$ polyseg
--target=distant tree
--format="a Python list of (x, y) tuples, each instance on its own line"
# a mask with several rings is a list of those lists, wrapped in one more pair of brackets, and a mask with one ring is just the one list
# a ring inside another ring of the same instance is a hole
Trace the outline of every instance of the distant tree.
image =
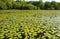
[(0, 9), (7, 9), (6, 3), (3, 2), (6, 0), (0, 0)]
[(31, 4), (26, 4), (22, 6), (21, 5), (21, 9), (28, 10), (37, 10), (37, 7)]
[(54, 1), (51, 2), (51, 7), (53, 7), (55, 9), (59, 8), (58, 7), (58, 3)]
[(43, 2), (42, 0), (36, 1), (33, 2), (33, 1), (26, 2), (25, 0), (15, 0), (17, 1), (11, 0), (0, 0), (0, 10), (3, 9), (20, 9), (20, 10), (24, 9), (27, 10), (25, 9), (29, 10), (27, 9), (31, 10), (35, 9), (33, 10), (40, 9), (38, 10), (42, 9), (41, 10), (45, 9), (46, 10), (60, 10), (60, 3), (54, 1), (50, 2)]
[(40, 0), (38, 6), (39, 7), (41, 8), (39, 9), (44, 9), (44, 4), (42, 0)]
[(37, 2), (32, 2), (33, 5), (38, 7), (39, 9), (43, 9), (44, 8), (44, 4), (42, 0), (41, 0)]
[(26, 1), (24, 0), (16, 0), (17, 2), (22, 1)]
[(13, 4), (13, 0), (7, 0), (6, 4), (8, 8), (8, 9), (12, 9)]
[(13, 9), (20, 9), (22, 4), (19, 2), (14, 2), (13, 5)]
[(37, 10), (37, 7), (31, 4), (27, 4), (28, 9), (31, 10)]
[(57, 7), (58, 5), (57, 9), (60, 10), (60, 3), (58, 3), (58, 4)]
[(39, 2), (29, 2), (33, 4), (32, 5), (39, 7), (38, 6)]
[(13, 0), (0, 0), (0, 5), (1, 9), (11, 9)]
[(46, 3), (45, 1), (44, 9), (49, 10), (51, 6), (51, 3), (47, 1)]

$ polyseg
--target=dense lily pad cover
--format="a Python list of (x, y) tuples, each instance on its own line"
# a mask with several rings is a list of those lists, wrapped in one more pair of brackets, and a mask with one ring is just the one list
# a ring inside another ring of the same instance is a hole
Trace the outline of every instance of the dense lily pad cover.
[(59, 17), (60, 13), (59, 14), (60, 11), (56, 11), (52, 10), (53, 11), (47, 10), (49, 11), (43, 10), (6, 10), (8, 11), (4, 10), (1, 10), (0, 13), (0, 39), (60, 39), (60, 15)]

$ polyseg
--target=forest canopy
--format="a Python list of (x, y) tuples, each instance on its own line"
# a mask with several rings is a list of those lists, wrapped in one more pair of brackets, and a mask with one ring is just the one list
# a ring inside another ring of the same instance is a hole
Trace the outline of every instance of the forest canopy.
[(48, 1), (44, 2), (42, 0), (38, 1), (31, 1), (27, 2), (23, 0), (24, 1), (15, 0), (17, 1), (11, 0), (0, 0), (0, 10), (7, 10), (12, 9), (25, 10), (60, 10), (60, 3), (55, 1), (49, 2)]

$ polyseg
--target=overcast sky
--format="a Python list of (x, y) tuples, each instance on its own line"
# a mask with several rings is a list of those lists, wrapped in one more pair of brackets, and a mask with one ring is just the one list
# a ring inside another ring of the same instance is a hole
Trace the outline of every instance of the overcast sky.
[[(47, 1), (53, 1), (60, 2), (60, 0), (43, 0), (44, 2)], [(31, 0), (25, 0), (28, 1), (33, 1)], [(40, 1), (38, 0), (32, 0), (35, 1)]]

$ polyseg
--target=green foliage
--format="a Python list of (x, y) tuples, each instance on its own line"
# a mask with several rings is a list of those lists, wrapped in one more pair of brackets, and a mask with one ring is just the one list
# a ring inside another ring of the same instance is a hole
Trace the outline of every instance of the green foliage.
[(10, 0), (0, 0), (0, 10), (2, 10), (7, 9), (5, 10), (9, 9), (13, 9), (26, 10), (39, 10), (37, 9), (41, 10), (39, 9), (44, 10), (60, 10), (60, 3), (54, 1), (50, 2), (46, 1), (48, 2), (43, 2), (42, 0), (35, 2), (37, 1), (33, 2), (31, 1), (27, 2), (23, 0), (16, 0), (18, 1)]
[(26, 4), (28, 5), (24, 6), (26, 9), (33, 10), (37, 10), (37, 7), (32, 5), (33, 4)]
[[(59, 17), (60, 16), (60, 13), (59, 13), (60, 11), (49, 11), (47, 12), (46, 10), (45, 11), (44, 10), (43, 11), (40, 11), (40, 10), (28, 10), (28, 11), (27, 10), (21, 10), (21, 11), (20, 10), (7, 10), (7, 11), (5, 10), (2, 11), (2, 10), (0, 11), (0, 39), (60, 39), (60, 22), (58, 22), (56, 21), (57, 18), (55, 19), (55, 17)], [(38, 12), (37, 14), (36, 12)], [(57, 16), (57, 15), (59, 15)], [(36, 19), (36, 18), (38, 18)], [(45, 12), (46, 12), (46, 13)], [(48, 12), (49, 12), (49, 13)], [(45, 14), (44, 14), (45, 13)]]

